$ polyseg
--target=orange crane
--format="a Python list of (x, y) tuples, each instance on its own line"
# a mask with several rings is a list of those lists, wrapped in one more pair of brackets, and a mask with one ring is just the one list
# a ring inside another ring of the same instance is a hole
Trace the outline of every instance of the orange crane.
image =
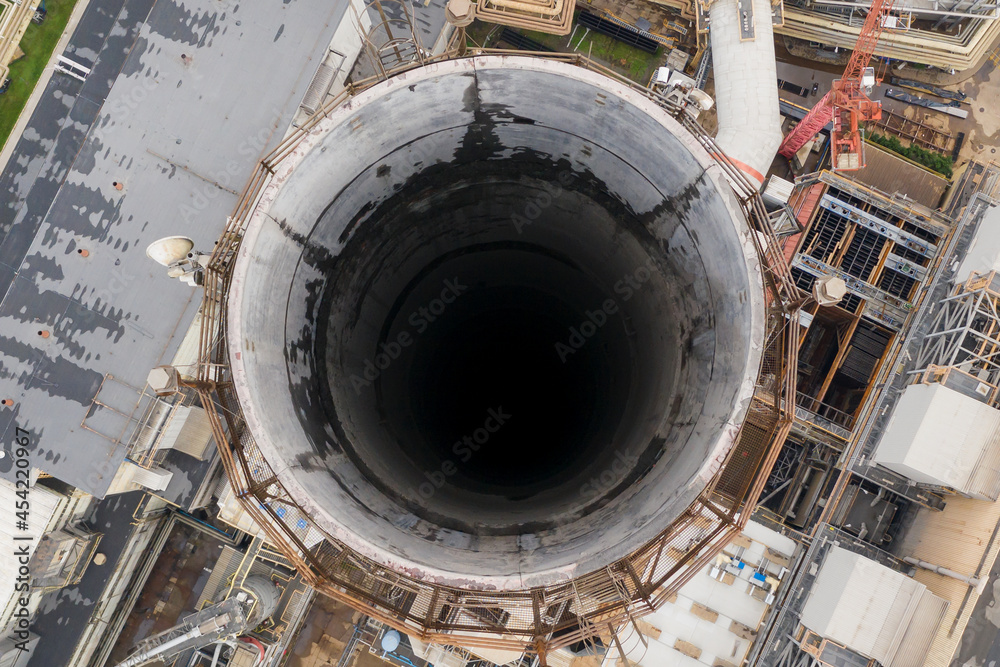
[(863, 143), (859, 127), (860, 122), (881, 119), (881, 103), (868, 97), (875, 82), (874, 68), (868, 67), (894, 0), (872, 0), (869, 13), (864, 23), (854, 50), (842, 77), (833, 82), (832, 88), (785, 138), (779, 149), (779, 153), (787, 158), (792, 157), (829, 122), (833, 120), (833, 130), (831, 136), (831, 156), (832, 166), (835, 171), (857, 170), (865, 166)]

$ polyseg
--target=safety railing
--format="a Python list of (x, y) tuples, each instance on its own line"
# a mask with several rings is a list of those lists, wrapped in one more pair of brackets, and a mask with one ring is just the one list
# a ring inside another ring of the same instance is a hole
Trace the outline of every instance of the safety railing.
[[(759, 193), (700, 126), (663, 97), (577, 54), (528, 54), (565, 61), (603, 74), (656, 101), (677, 119), (716, 160), (732, 184), (748, 221), (764, 272), (768, 319), (757, 393), (752, 402), (738, 440), (709, 487), (678, 519), (642, 548), (607, 567), (565, 583), (517, 591), (480, 591), (436, 585), (390, 570), (323, 533), (284, 488), (258, 448), (244, 418), (232, 381), (226, 342), (226, 297), (241, 240), (257, 203), (277, 166), (331, 111), (358, 92), (378, 82), (378, 78), (354, 84), (332, 100), (262, 160), (245, 187), (206, 270), (198, 379), (202, 381), (202, 401), (210, 417), (226, 473), (245, 510), (266, 533), (269, 542), (283, 553), (314, 588), (424, 642), (546, 652), (603, 634), (608, 634), (663, 605), (685, 583), (700, 570), (745, 526), (794, 417), (796, 350), (791, 332), (798, 322), (794, 304), (799, 300)], [(470, 55), (515, 55), (507, 51), (483, 48)], [(442, 60), (454, 54), (429, 59)]]
[(856, 418), (851, 414), (824, 403), (817, 399), (809, 396), (801, 392), (797, 392), (797, 405), (806, 411), (834, 424), (850, 431), (853, 427)]

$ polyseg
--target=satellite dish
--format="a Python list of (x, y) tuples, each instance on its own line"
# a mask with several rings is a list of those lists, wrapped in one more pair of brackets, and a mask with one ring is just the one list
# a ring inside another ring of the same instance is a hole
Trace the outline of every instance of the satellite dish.
[(188, 257), (188, 254), (194, 249), (194, 242), (190, 238), (183, 236), (170, 236), (158, 240), (149, 245), (146, 250), (146, 255), (151, 259), (164, 266), (168, 267)]
[(688, 98), (698, 106), (702, 110), (706, 111), (712, 108), (714, 101), (712, 97), (700, 89), (694, 88), (688, 94)]
[(383, 635), (381, 639), (381, 647), (384, 651), (391, 652), (395, 650), (399, 646), (401, 639), (399, 632), (395, 630), (388, 630)]

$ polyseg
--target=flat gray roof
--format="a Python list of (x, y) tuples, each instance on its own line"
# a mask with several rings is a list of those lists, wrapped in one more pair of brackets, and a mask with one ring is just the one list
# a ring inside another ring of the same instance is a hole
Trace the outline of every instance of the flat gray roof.
[(0, 409), (0, 430), (8, 456), (0, 460), (0, 476), (13, 479), (12, 445), (16, 426), (32, 432), (29, 464), (98, 497), (104, 496), (126, 451), (119, 435), (129, 432), (130, 414), (151, 367), (170, 359), (200, 305), (201, 292), (166, 277), (165, 269), (144, 256), (148, 243), (167, 235), (189, 235), (201, 249), (210, 251), (257, 160), (281, 139), (347, 6), (347, 0), (285, 0), (281, 3), (204, 0), (109, 0), (91, 5), (64, 55), (94, 69), (85, 83), (55, 75), (0, 181), (4, 201), (0, 207), (0, 398), (14, 399), (15, 407)]

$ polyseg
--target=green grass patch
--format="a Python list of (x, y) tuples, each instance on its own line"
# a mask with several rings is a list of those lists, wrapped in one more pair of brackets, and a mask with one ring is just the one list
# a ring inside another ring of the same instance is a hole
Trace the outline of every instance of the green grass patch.
[(907, 158), (931, 170), (941, 174), (950, 179), (953, 173), (953, 162), (949, 157), (927, 150), (915, 145), (903, 146), (897, 137), (885, 136), (877, 134), (872, 134), (867, 137), (869, 141)]
[[(652, 70), (660, 60), (663, 49), (659, 48), (655, 54), (650, 54), (630, 46), (613, 38), (593, 31), (587, 32), (585, 28), (579, 27), (572, 40), (572, 46), (567, 46), (568, 36), (555, 37), (541, 33), (536, 33), (525, 31), (525, 35), (562, 51), (574, 50), (585, 56), (589, 55), (592, 59), (641, 84), (647, 84), (652, 74)], [(547, 43), (554, 40), (558, 46)]]
[(20, 43), (20, 47), (25, 55), (11, 64), (9, 75), (11, 82), (8, 92), (0, 96), (0, 148), (4, 145), (26, 104), (67, 24), (73, 8), (77, 0), (48, 0), (46, 4), (47, 14), (46, 20), (40, 25), (30, 23)]
[[(644, 85), (648, 83), (656, 67), (665, 62), (664, 48), (660, 47), (655, 54), (649, 54), (610, 37), (593, 31), (587, 32), (584, 27), (578, 26), (570, 45), (570, 35), (557, 36), (546, 33), (524, 30), (517, 30), (523, 35), (560, 53), (577, 52), (585, 56), (590, 55), (593, 60), (632, 80)], [(491, 32), (493, 36), (486, 45), (491, 48), (506, 47), (498, 42), (501, 29), (491, 24), (475, 21), (467, 30), (467, 45), (472, 46), (483, 43)]]

